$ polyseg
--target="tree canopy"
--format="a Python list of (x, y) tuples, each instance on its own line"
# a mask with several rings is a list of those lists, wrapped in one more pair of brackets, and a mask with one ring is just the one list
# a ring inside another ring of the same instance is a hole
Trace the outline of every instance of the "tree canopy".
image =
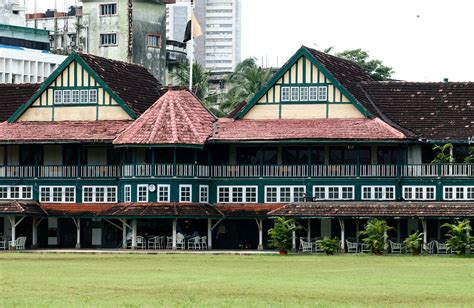
[[(377, 59), (369, 59), (369, 53), (359, 48), (359, 49), (346, 50), (342, 52), (336, 53), (336, 56), (355, 62), (375, 80), (380, 81), (386, 80), (390, 78), (395, 71), (391, 67), (384, 65), (382, 61)], [(329, 51), (333, 49), (330, 47)]]

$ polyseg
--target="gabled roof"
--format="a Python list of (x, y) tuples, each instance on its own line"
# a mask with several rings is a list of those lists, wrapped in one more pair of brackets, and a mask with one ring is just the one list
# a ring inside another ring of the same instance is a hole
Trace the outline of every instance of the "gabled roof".
[(362, 81), (372, 81), (372, 78), (355, 63), (338, 57), (334, 56), (303, 46), (277, 71), (277, 72), (249, 101), (245, 106), (240, 108), (235, 114), (234, 118), (242, 118), (260, 99), (291, 67), (302, 55), (308, 59), (332, 82), (334, 86), (340, 90), (359, 111), (367, 117), (377, 115), (376, 111), (367, 99), (363, 92), (357, 85)]
[(161, 84), (142, 66), (135, 64), (112, 60), (101, 57), (74, 52), (66, 58), (60, 66), (43, 82), (38, 90), (22, 105), (9, 117), (8, 122), (15, 122), (51, 84), (73, 61), (77, 61), (99, 84), (129, 115), (132, 119), (136, 118), (157, 100), (160, 96), (160, 92)]
[(12, 214), (21, 215), (45, 215), (46, 213), (39, 206), (38, 202), (34, 201), (21, 201), (14, 200), (10, 201), (0, 201), (0, 215)]
[(202, 146), (205, 142), (207, 138), (211, 135), (214, 117), (193, 94), (186, 90), (169, 90), (144, 113), (136, 120), (115, 139), (113, 143), (117, 145), (181, 145)]
[(6, 122), (0, 123), (0, 143), (57, 143), (62, 142), (66, 143), (89, 142), (110, 142), (123, 130), (131, 123), (131, 121), (117, 120), (106, 120), (104, 121), (73, 121), (43, 122), (18, 122), (12, 123)]
[(209, 141), (243, 141), (286, 140), (376, 140), (400, 140), (408, 138), (405, 134), (399, 131), (377, 118), (373, 119), (289, 119), (257, 120), (243, 119), (239, 120), (227, 119), (220, 119), (216, 122), (213, 134)]
[(136, 64), (113, 60), (88, 54), (78, 54), (101, 79), (109, 86), (111, 90), (125, 102), (137, 115), (143, 114), (160, 96), (161, 83), (143, 66)]
[(399, 82), (389, 81), (391, 82), (363, 82), (360, 86), (366, 91), (368, 97), (384, 116), (398, 125), (412, 132), (421, 138), (436, 140), (465, 140), (474, 138), (474, 83), (455, 83), (451, 82), (445, 83)]
[(19, 107), (30, 99), (38, 89), (40, 86), (40, 84), (0, 84), (0, 122), (6, 121)]

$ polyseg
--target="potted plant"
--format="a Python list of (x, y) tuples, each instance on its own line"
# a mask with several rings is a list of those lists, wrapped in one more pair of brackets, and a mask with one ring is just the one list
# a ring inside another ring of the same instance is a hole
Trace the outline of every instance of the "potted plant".
[(338, 238), (337, 237), (331, 238), (329, 236), (325, 236), (322, 240), (318, 241), (320, 246), (324, 251), (327, 255), (332, 255), (339, 250), (340, 246), (340, 242)]
[(471, 240), (470, 231), (472, 230), (468, 219), (462, 221), (458, 221), (452, 224), (446, 223), (441, 226), (450, 229), (447, 234), (448, 239), (446, 243), (449, 249), (458, 255), (461, 255), (465, 253), (467, 249), (469, 249), (471, 244)]
[(297, 230), (294, 220), (282, 217), (277, 217), (275, 223), (274, 228), (268, 229), (268, 234), (270, 237), (269, 246), (275, 248), (279, 250), (280, 254), (287, 254), (287, 250), (292, 249), (292, 238), (293, 232)]
[(370, 249), (373, 254), (379, 255), (383, 255), (383, 254), (388, 236), (386, 234), (387, 231), (392, 229), (392, 227), (389, 227), (384, 220), (376, 219), (370, 219), (365, 226), (365, 230), (362, 231), (358, 234), (365, 236), (362, 240)]
[(418, 255), (421, 253), (422, 241), (422, 235), (423, 234), (418, 231), (412, 234), (411, 234), (405, 239), (403, 243), (407, 251), (411, 251), (412, 255)]

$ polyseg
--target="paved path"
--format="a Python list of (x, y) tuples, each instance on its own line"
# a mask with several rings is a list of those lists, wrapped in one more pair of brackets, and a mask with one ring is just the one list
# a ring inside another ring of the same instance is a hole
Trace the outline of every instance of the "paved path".
[(1, 251), (0, 253), (61, 253), (84, 254), (191, 254), (232, 255), (260, 255), (279, 254), (275, 251), (242, 250), (143, 250), (139, 249), (135, 250), (115, 249), (35, 249), (33, 250), (13, 250)]

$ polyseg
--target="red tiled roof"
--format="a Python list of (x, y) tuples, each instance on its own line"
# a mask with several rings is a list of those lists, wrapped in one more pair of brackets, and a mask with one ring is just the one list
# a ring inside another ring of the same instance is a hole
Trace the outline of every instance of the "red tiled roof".
[(0, 214), (6, 214), (27, 215), (45, 215), (46, 213), (40, 208), (39, 204), (35, 201), (22, 201), (13, 200), (9, 201), (4, 201), (0, 202)]
[(430, 139), (466, 139), (474, 137), (474, 83), (470, 82), (423, 83), (419, 82), (400, 82), (389, 81), (385, 82), (361, 82), (361, 87), (366, 91), (367, 95), (377, 107), (383, 115), (400, 126), (411, 131), (420, 137)]
[(239, 120), (225, 119), (221, 119), (216, 123), (213, 135), (210, 140), (219, 141), (236, 141), (240, 140), (244, 141), (257, 140), (283, 140), (306, 139), (318, 140), (323, 139), (376, 140), (396, 139), (397, 140), (407, 138), (404, 134), (377, 118), (375, 119), (289, 119), (265, 120), (249, 120), (245, 119)]
[(202, 145), (211, 134), (214, 118), (196, 97), (187, 90), (169, 90), (133, 123), (114, 140), (113, 144), (181, 144)]
[(28, 101), (39, 88), (40, 84), (0, 84), (0, 122), (6, 121), (20, 106)]
[(114, 203), (101, 204), (79, 203), (67, 203), (63, 204), (59, 203), (41, 203), (40, 206), (49, 216), (68, 216), (72, 215), (89, 216), (96, 216), (103, 212), (104, 212), (118, 205)]
[(273, 211), (269, 213), (270, 216), (307, 217), (474, 217), (474, 207), (472, 202), (309, 202), (307, 203), (297, 203), (287, 204), (279, 209)]
[(215, 207), (224, 214), (224, 216), (232, 218), (233, 217), (266, 217), (268, 212), (279, 209), (279, 208), (283, 207), (283, 204), (263, 204), (261, 203), (257, 204), (251, 203), (253, 204), (236, 204), (216, 204)]
[(7, 143), (27, 143), (70, 142), (104, 142), (111, 141), (132, 122), (130, 121), (121, 121), (115, 120), (113, 121), (70, 121), (48, 122), (20, 122), (10, 123), (6, 122), (0, 123), (0, 142)]

